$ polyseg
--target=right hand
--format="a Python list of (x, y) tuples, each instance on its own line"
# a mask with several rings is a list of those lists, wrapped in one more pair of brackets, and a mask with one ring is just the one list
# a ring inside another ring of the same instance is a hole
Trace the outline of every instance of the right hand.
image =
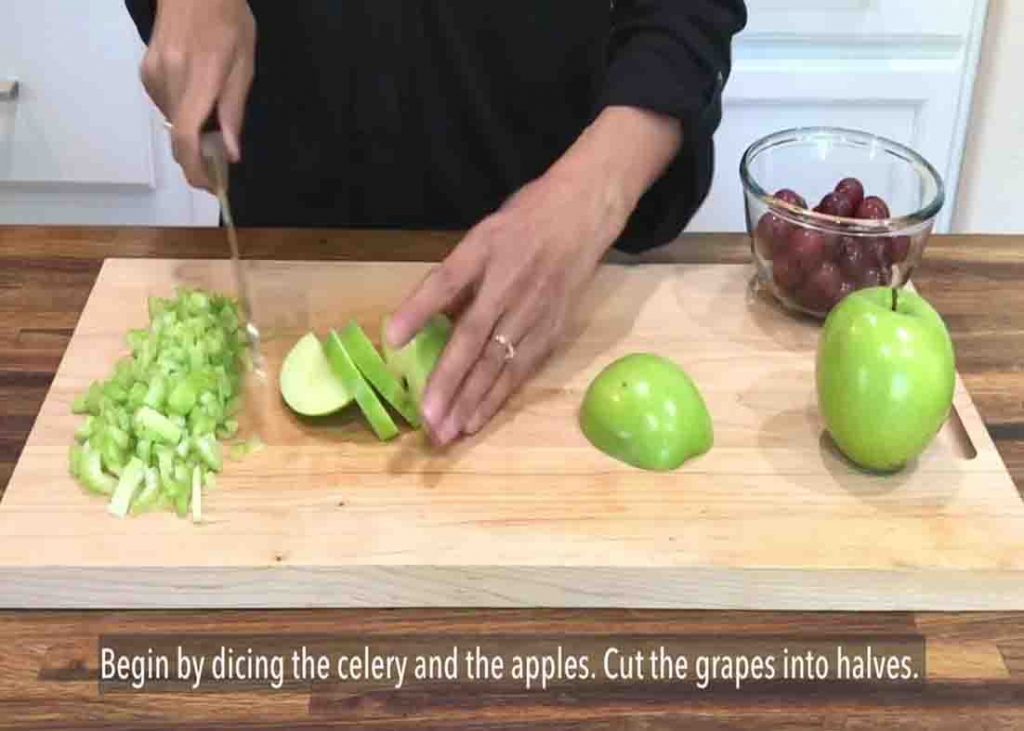
[(141, 79), (148, 93), (173, 127), (171, 132), (174, 155), (191, 186), (212, 190), (212, 185), (201, 157), (200, 139), (203, 126), (215, 111), (230, 161), (236, 162), (241, 158), (240, 139), (246, 103), (254, 74), (256, 38), (256, 23), (247, 0), (159, 0), (156, 22), (150, 44), (141, 65)]

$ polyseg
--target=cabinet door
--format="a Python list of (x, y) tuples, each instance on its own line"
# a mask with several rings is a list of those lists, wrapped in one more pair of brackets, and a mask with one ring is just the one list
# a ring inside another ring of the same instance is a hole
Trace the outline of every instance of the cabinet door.
[(744, 229), (743, 199), (738, 172), (740, 158), (749, 144), (768, 133), (791, 127), (829, 125), (861, 129), (900, 141), (921, 153), (940, 171), (947, 186), (947, 203), (936, 225), (941, 232), (948, 229), (958, 178), (967, 116), (986, 3), (982, 0), (781, 0), (749, 0), (750, 26), (737, 40), (734, 74), (726, 91), (723, 123), (716, 137), (716, 170), (711, 195), (689, 229), (739, 231)]
[(171, 159), (168, 138), (138, 79), (138, 65), (143, 49), (121, 0), (5, 0), (0, 28), (0, 82), (18, 82), (18, 95), (0, 102), (0, 223), (190, 224), (216, 222), (216, 208), (207, 197), (191, 192)]

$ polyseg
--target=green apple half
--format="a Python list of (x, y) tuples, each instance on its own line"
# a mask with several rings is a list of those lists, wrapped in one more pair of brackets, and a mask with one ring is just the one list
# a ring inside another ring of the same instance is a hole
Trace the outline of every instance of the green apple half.
[(280, 392), (287, 405), (298, 414), (306, 416), (322, 416), (336, 412), (351, 403), (354, 397), (332, 370), (320, 342), (315, 333), (311, 332), (302, 337), (293, 347), (284, 360), (279, 377)]
[(442, 354), (451, 336), (453, 327), (451, 320), (446, 315), (435, 315), (412, 340), (400, 349), (394, 349), (388, 346), (386, 336), (388, 320), (384, 320), (382, 327), (382, 340), (385, 360), (389, 369), (408, 386), (412, 398), (418, 409), (422, 401), (423, 394), (430, 376)]
[(580, 424), (584, 434), (595, 447), (612, 457), (642, 469), (665, 471), (676, 469), (689, 459), (706, 453), (713, 445), (713, 431), (711, 419), (702, 396), (688, 375), (672, 361), (656, 355), (640, 353), (625, 356), (605, 368), (589, 386), (580, 411)]
[(391, 417), (369, 384), (359, 371), (336, 332), (331, 331), (324, 346), (326, 356), (334, 372), (348, 391), (352, 394), (377, 437), (383, 442), (398, 436), (398, 429)]
[(851, 461), (868, 470), (884, 472), (899, 470), (924, 450), (944, 423), (952, 404), (955, 381), (955, 360), (952, 342), (943, 320), (928, 302), (915, 293), (878, 287), (856, 291), (845, 298), (828, 316), (822, 330), (817, 353), (816, 380), (819, 409), (834, 443)]
[(418, 410), (410, 396), (397, 377), (390, 371), (379, 353), (360, 326), (353, 321), (340, 334), (341, 343), (360, 372), (386, 401), (413, 427), (419, 427), (420, 421)]

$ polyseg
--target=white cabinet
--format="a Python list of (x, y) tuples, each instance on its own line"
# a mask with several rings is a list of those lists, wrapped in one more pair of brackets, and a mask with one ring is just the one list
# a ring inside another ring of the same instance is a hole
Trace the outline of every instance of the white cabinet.
[[(947, 229), (954, 201), (986, 0), (748, 0), (751, 22), (736, 44), (734, 75), (726, 92), (724, 119), (717, 138), (717, 166), (712, 194), (692, 225), (691, 230), (742, 230), (744, 218), (737, 168), (742, 151), (757, 137), (787, 127), (827, 124), (859, 128), (891, 137), (920, 151), (940, 170), (949, 188), (948, 204), (939, 221), (940, 230)], [(137, 68), (143, 49), (121, 0), (3, 0), (0, 10), (0, 80), (19, 79), (22, 93), (17, 101), (0, 101), (0, 223), (215, 225), (217, 207), (212, 197), (189, 190), (171, 157), (168, 137), (138, 81)]]
[(739, 160), (748, 144), (766, 134), (789, 127), (831, 125), (861, 129), (895, 139), (920, 152), (940, 171), (947, 185), (947, 203), (936, 225), (941, 232), (949, 228), (963, 150), (965, 131), (987, 0), (748, 0), (750, 24), (736, 42), (734, 74), (726, 91), (722, 125), (717, 136), (715, 181), (708, 200), (689, 230), (744, 230), (743, 200), (738, 174)]
[(0, 20), (0, 82), (18, 81), (17, 98), (0, 100), (0, 223), (175, 224), (213, 224), (216, 220), (216, 206), (211, 197), (190, 191), (172, 159), (168, 137), (138, 81), (138, 64), (144, 49), (121, 0), (4, 0)]

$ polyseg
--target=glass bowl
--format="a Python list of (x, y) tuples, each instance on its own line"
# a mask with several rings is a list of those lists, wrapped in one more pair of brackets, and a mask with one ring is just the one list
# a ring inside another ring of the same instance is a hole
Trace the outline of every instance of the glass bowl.
[[(760, 139), (746, 150), (739, 168), (745, 195), (747, 224), (760, 283), (788, 308), (822, 318), (844, 297), (856, 289), (878, 285), (903, 287), (920, 261), (936, 217), (944, 202), (944, 184), (934, 167), (907, 146), (868, 133), (840, 128), (815, 127), (785, 130)], [(863, 198), (880, 197), (886, 206), (879, 206), (876, 200), (858, 209), (856, 184), (838, 185), (851, 177), (861, 184)]]

